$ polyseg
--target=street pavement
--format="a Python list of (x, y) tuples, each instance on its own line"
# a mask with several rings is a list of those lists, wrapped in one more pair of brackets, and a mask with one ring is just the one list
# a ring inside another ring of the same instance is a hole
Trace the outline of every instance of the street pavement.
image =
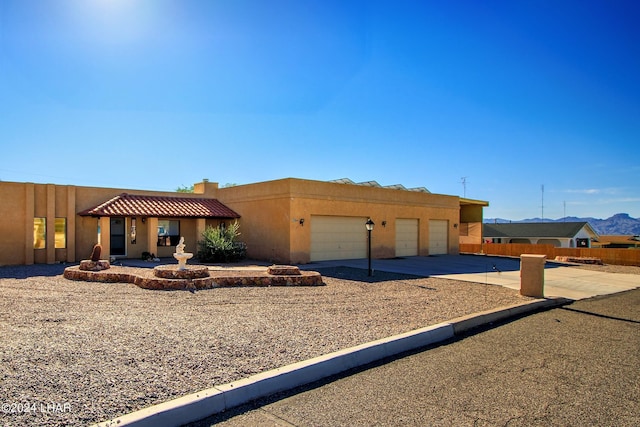
[(565, 306), (488, 326), (441, 344), (282, 394), (233, 409), (193, 425), (198, 427), (214, 425), (225, 427), (248, 426), (593, 426), (639, 426), (640, 419), (640, 289), (577, 301)]

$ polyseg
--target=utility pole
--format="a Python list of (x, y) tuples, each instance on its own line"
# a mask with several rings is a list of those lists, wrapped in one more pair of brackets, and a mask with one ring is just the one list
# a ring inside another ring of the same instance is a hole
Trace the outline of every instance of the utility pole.
[(542, 222), (544, 222), (544, 184), (542, 184), (541, 187), (542, 199), (541, 208), (541, 212)]
[(467, 177), (462, 177), (461, 180), (461, 182), (463, 186), (463, 197), (467, 198), (466, 197), (466, 181)]

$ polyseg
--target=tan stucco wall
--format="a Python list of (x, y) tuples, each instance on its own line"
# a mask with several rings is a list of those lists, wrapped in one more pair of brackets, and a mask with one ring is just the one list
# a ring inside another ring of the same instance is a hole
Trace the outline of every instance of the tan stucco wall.
[[(194, 185), (194, 193), (159, 192), (138, 190), (26, 183), (0, 182), (0, 232), (3, 237), (0, 241), (0, 265), (64, 262), (76, 262), (88, 258), (94, 245), (98, 242), (98, 225), (101, 221), (103, 257), (109, 256), (109, 218), (80, 217), (77, 213), (102, 203), (122, 193), (159, 196), (205, 197), (216, 198), (240, 214), (240, 240), (247, 243), (249, 257), (278, 263), (305, 263), (310, 261), (312, 215), (348, 216), (362, 218), (371, 217), (376, 226), (372, 234), (372, 256), (376, 258), (395, 257), (396, 218), (419, 219), (419, 255), (429, 255), (429, 219), (446, 220), (449, 225), (448, 253), (457, 254), (459, 250), (459, 229), (454, 225), (466, 220), (475, 221), (482, 218), (482, 206), (460, 209), (460, 198), (454, 196), (288, 178), (279, 180), (221, 188), (216, 183), (205, 181)], [(127, 258), (139, 258), (145, 250), (161, 257), (171, 257), (174, 247), (157, 247), (157, 218), (136, 217), (136, 245), (127, 235)], [(197, 240), (206, 226), (219, 226), (220, 220), (180, 219), (180, 232), (187, 244), (187, 251), (197, 253)], [(47, 217), (47, 249), (33, 250), (33, 216)], [(54, 250), (54, 224), (56, 216), (67, 218), (67, 248)], [(126, 218), (126, 232), (130, 230), (132, 218)]]
[[(28, 191), (27, 185), (7, 182), (2, 182), (0, 186), (0, 235), (3, 237), (0, 240), (0, 265), (8, 265), (23, 264), (27, 261), (33, 264), (33, 190)], [(27, 250), (24, 245), (25, 237), (28, 235), (31, 240), (31, 249)], [(27, 225), (30, 224), (30, 231)]]
[(483, 219), (483, 205), (462, 205), (460, 208), (460, 222), (465, 223), (482, 223)]
[[(162, 196), (201, 197), (214, 197), (217, 190), (217, 183), (202, 183), (195, 186), (196, 193), (157, 192), (138, 190), (29, 183), (0, 182), (0, 233), (3, 237), (0, 241), (0, 265), (14, 265), (40, 263), (77, 262), (90, 256), (93, 247), (98, 241), (98, 230), (99, 218), (81, 217), (76, 213), (102, 203), (122, 193)], [(127, 236), (127, 258), (139, 258), (144, 251), (148, 251), (150, 241), (155, 246), (157, 239), (157, 222), (146, 220), (144, 224), (141, 217), (136, 217), (136, 244), (132, 244), (129, 236)], [(181, 233), (185, 238), (188, 251), (197, 252), (197, 239), (208, 221), (192, 219), (181, 219)], [(45, 217), (47, 226), (45, 249), (33, 249), (33, 221), (34, 217)], [(66, 248), (55, 249), (55, 218), (66, 218)], [(109, 218), (102, 218), (103, 237), (101, 241), (103, 248), (103, 258), (109, 257)], [(175, 248), (164, 247), (159, 250), (159, 256), (171, 256)], [(128, 234), (131, 226), (131, 218), (126, 218), (126, 229)], [(211, 225), (218, 225), (218, 220), (211, 220)]]
[[(40, 263), (52, 263), (66, 260), (70, 256), (75, 256), (75, 230), (67, 235), (67, 247), (62, 249), (55, 249), (55, 218), (67, 218), (67, 229), (75, 227), (75, 215), (66, 215), (70, 207), (75, 201), (75, 186), (58, 186), (47, 184), (0, 182), (0, 233), (3, 237), (0, 241), (0, 265), (10, 265)], [(46, 218), (46, 249), (33, 250), (33, 221), (34, 217)]]
[(260, 183), (222, 188), (218, 190), (218, 199), (223, 203), (241, 215), (239, 220), (241, 234), (239, 240), (247, 243), (248, 256), (255, 259), (267, 260), (276, 263), (290, 262), (290, 221), (291, 217), (290, 208), (290, 184), (288, 180), (279, 180)]
[[(362, 217), (371, 217), (376, 226), (372, 234), (372, 258), (395, 257), (395, 218), (419, 218), (419, 255), (429, 255), (429, 219), (447, 220), (450, 224), (448, 250), (452, 254), (457, 254), (459, 249), (458, 232), (452, 225), (459, 223), (459, 197), (425, 193), (289, 178), (279, 180), (219, 189), (218, 198), (241, 215), (241, 239), (247, 243), (249, 256), (274, 262), (305, 263), (310, 262), (311, 232), (310, 222), (313, 215), (324, 215)], [(304, 226), (298, 222), (301, 218), (305, 220)], [(386, 227), (381, 226), (386, 220)]]
[(488, 206), (489, 203), (478, 201), (478, 204), (462, 204), (460, 208), (460, 225), (461, 229), (464, 228), (466, 234), (465, 236), (461, 231), (459, 241), (462, 244), (478, 244), (482, 243), (483, 207)]

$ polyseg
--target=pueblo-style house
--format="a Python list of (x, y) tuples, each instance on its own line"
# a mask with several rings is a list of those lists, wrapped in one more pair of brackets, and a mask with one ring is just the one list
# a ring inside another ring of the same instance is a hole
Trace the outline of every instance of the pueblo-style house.
[(384, 187), (374, 181), (359, 183), (346, 179), (328, 182), (287, 178), (278, 180), (220, 188), (217, 183), (206, 181), (194, 184), (194, 193), (149, 191), (34, 183), (0, 182), (0, 265), (27, 265), (37, 263), (75, 263), (90, 256), (94, 244), (101, 243), (103, 257), (120, 258), (139, 258), (148, 252), (160, 257), (171, 257), (180, 238), (184, 237), (188, 251), (196, 253), (201, 234), (208, 226), (219, 227), (238, 220), (240, 227), (240, 240), (246, 243), (248, 258), (278, 263), (300, 264), (323, 260), (367, 258), (368, 234), (365, 224), (369, 218), (375, 223), (371, 236), (372, 258), (385, 258), (459, 253), (459, 243), (481, 243), (483, 211), (488, 202), (432, 193), (424, 188), (406, 188), (400, 185)]

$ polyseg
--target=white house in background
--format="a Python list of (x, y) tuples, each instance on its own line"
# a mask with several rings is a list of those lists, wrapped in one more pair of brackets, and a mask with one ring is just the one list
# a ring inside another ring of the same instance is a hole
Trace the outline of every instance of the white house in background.
[(549, 244), (555, 247), (568, 248), (582, 247), (587, 248), (591, 247), (591, 242), (598, 239), (598, 235), (588, 222), (542, 222), (538, 223), (507, 223), (493, 224), (487, 223), (483, 224), (483, 238), (485, 242), (492, 243), (513, 243), (536, 244)]

